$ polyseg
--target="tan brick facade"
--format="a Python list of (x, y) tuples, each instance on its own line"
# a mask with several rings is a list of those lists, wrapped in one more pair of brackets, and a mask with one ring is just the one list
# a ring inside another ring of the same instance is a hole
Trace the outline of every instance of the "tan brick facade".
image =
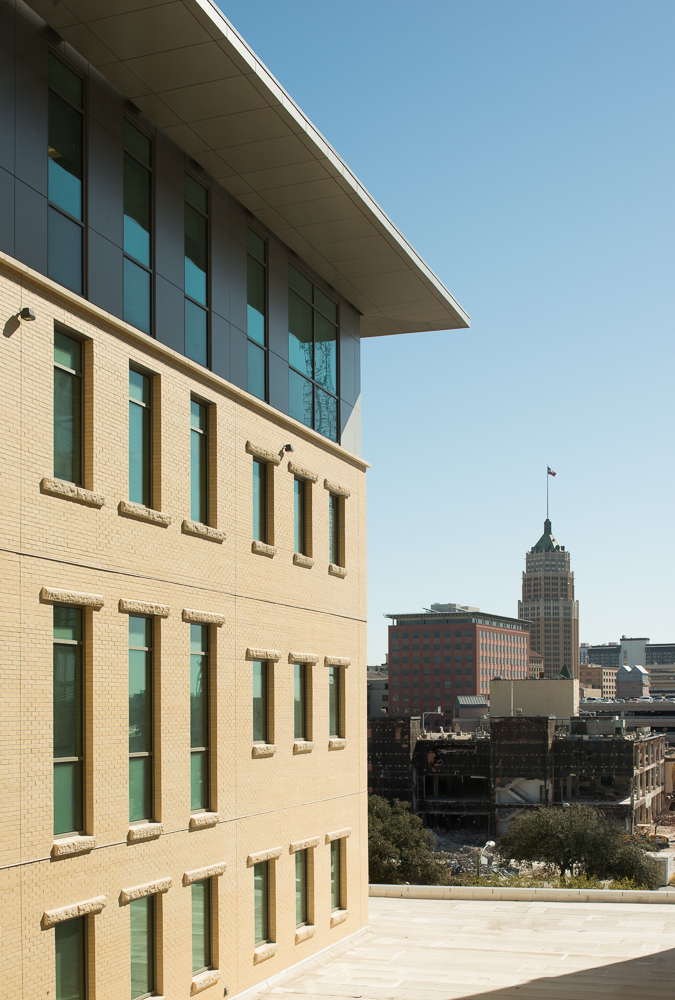
[[(156, 883), (157, 993), (173, 1000), (203, 989), (204, 997), (232, 996), (354, 933), (367, 923), (365, 605), (365, 463), (317, 434), (5, 256), (0, 261), (0, 294), (3, 322), (27, 305), (37, 314), (35, 322), (8, 323), (2, 340), (3, 432), (2, 441), (2, 643), (0, 867), (1, 932), (0, 959), (5, 998), (54, 997), (54, 922), (61, 910), (87, 919), (89, 995), (97, 1000), (129, 997), (129, 889)], [(74, 603), (84, 609), (85, 815), (81, 841), (60, 847), (68, 852), (52, 856), (52, 603)], [(147, 825), (148, 838), (129, 840), (127, 616), (135, 610), (154, 619), (154, 824)], [(54, 482), (52, 444), (54, 323), (84, 340), (84, 484), (78, 492)], [(210, 632), (211, 814), (190, 824), (190, 765), (189, 622), (207, 622)], [(130, 362), (153, 376), (154, 507), (165, 519), (128, 516), (119, 504), (128, 500), (128, 374)], [(209, 405), (209, 533), (199, 534), (183, 524), (190, 519), (189, 466), (191, 393)], [(213, 966), (219, 973), (192, 980), (190, 944), (190, 874), (205, 868), (212, 872)], [(247, 649), (279, 651), (269, 670), (273, 676), (274, 754), (255, 758), (252, 751), (252, 678)], [(278, 455), (287, 442), (295, 450), (269, 469), (272, 557), (252, 551), (252, 457), (247, 441)], [(247, 857), (279, 846), (282, 853), (271, 862), (274, 950), (255, 961), (252, 872)], [(318, 476), (310, 491), (313, 565), (293, 562), (293, 477), (288, 460)], [(292, 651), (309, 657), (312, 749), (294, 753)], [(313, 838), (311, 872), (313, 934), (296, 932), (294, 848)], [(328, 496), (324, 480), (343, 490), (343, 576), (329, 571)], [(329, 745), (327, 664), (338, 664), (344, 684), (343, 731)], [(343, 914), (330, 914), (330, 835), (343, 832)]]

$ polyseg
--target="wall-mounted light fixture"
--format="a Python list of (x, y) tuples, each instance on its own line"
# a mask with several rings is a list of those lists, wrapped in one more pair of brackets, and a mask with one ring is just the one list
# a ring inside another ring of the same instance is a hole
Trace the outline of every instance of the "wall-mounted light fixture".
[(28, 307), (23, 307), (20, 311), (18, 315), (20, 319), (30, 321), (36, 321), (36, 315), (33, 309)]

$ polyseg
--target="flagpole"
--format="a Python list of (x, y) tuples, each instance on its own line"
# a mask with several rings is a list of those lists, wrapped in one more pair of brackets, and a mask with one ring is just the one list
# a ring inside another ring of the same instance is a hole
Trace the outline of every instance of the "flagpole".
[(546, 492), (547, 512), (547, 521), (549, 518), (549, 479), (548, 468), (547, 466), (546, 478), (547, 488)]

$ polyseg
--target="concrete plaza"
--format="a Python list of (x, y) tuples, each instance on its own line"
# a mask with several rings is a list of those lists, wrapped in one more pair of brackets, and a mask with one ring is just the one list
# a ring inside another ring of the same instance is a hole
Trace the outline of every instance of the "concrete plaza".
[(370, 935), (339, 954), (317, 962), (255, 996), (279, 1000), (332, 1000), (336, 998), (359, 998), (363, 1000), (500, 1000), (507, 997), (540, 1000), (671, 1000), (675, 994), (675, 908), (668, 904), (564, 903), (370, 898)]

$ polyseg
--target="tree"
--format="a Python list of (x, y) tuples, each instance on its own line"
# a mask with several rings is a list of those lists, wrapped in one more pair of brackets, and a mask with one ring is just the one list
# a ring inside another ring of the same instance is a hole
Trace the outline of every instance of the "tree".
[(424, 828), (421, 818), (411, 814), (409, 804), (399, 800), (388, 801), (372, 794), (368, 800), (369, 830), (369, 879), (370, 883), (399, 884), (405, 882), (420, 884), (440, 884), (445, 881), (446, 868), (443, 862), (435, 859), (433, 851), (433, 836)]
[(542, 808), (524, 812), (510, 823), (508, 830), (498, 842), (496, 852), (501, 859), (543, 863), (551, 868), (557, 868), (560, 875), (582, 873), (604, 879), (627, 878), (649, 888), (655, 888), (659, 882), (658, 867), (638, 844), (626, 840), (624, 831), (600, 812), (588, 806), (572, 806), (565, 810), (558, 808)]

